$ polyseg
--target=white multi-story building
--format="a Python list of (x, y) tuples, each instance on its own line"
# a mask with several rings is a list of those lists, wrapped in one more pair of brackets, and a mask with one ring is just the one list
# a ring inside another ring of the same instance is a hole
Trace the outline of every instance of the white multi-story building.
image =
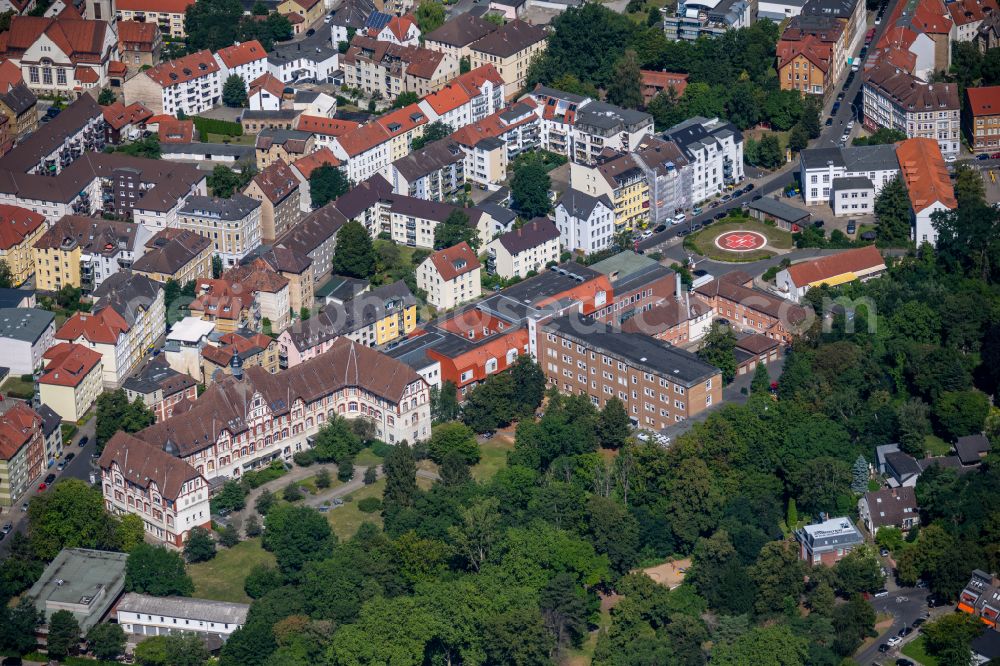
[(688, 161), (692, 176), (691, 183), (691, 203), (696, 204), (723, 192), (726, 186), (736, 184), (744, 180), (743, 151), (743, 138), (741, 132), (731, 124), (716, 118), (693, 117), (670, 128), (664, 133), (664, 137), (677, 145)]
[(241, 193), (237, 193), (227, 199), (202, 196), (191, 196), (180, 211), (178, 224), (180, 228), (190, 229), (203, 236), (212, 240), (215, 254), (221, 258), (225, 266), (234, 266), (261, 244), (261, 203)]
[(871, 182), (872, 198), (876, 197), (886, 183), (894, 179), (899, 173), (899, 163), (896, 156), (896, 148), (892, 145), (878, 145), (874, 146), (855, 146), (843, 148), (819, 148), (800, 151), (800, 181), (804, 200), (807, 205), (817, 205), (830, 203), (834, 185), (834, 180), (844, 178), (865, 177)]
[(267, 71), (287, 85), (295, 82), (304, 83), (311, 80), (320, 83), (331, 82), (333, 74), (339, 67), (339, 54), (337, 50), (324, 45), (304, 45), (300, 42), (288, 42), (274, 47), (267, 55)]
[(267, 72), (267, 53), (258, 40), (252, 40), (247, 42), (239, 43), (221, 49), (213, 55), (221, 70), (220, 75), (223, 86), (228, 77), (235, 74), (241, 78), (249, 92), (252, 83)]
[(615, 214), (614, 205), (606, 195), (595, 197), (570, 188), (555, 205), (556, 223), (560, 233), (560, 244), (568, 251), (578, 251), (589, 254), (611, 247), (615, 230)]
[(560, 255), (560, 231), (552, 220), (545, 218), (537, 218), (519, 228), (510, 231), (493, 240), (485, 246), (487, 257), (487, 270), (506, 279), (516, 277), (525, 278), (529, 272), (541, 272), (550, 263), (557, 263)]
[(203, 50), (174, 60), (162, 63), (150, 69), (141, 72), (124, 83), (125, 104), (140, 102), (155, 113), (177, 115), (179, 111), (192, 117), (219, 105), (223, 82), (222, 71), (211, 51)]
[(930, 138), (936, 140), (944, 157), (957, 156), (960, 149), (961, 111), (957, 83), (925, 83), (908, 72), (887, 62), (879, 62), (866, 71), (863, 88), (864, 126), (872, 132), (880, 128), (894, 129), (904, 133), (909, 138)]
[(537, 104), (542, 120), (541, 142), (545, 149), (564, 155), (576, 162), (583, 164), (594, 164), (601, 152), (607, 148), (620, 152), (633, 152), (654, 129), (652, 116), (646, 113), (620, 107), (586, 97), (538, 85), (528, 96)]
[(143, 521), (146, 534), (166, 546), (181, 549), (191, 529), (195, 527), (210, 528), (209, 485), (205, 477), (183, 460), (165, 450), (119, 430), (106, 444), (98, 462), (101, 472), (101, 484), (106, 510), (115, 515), (138, 515)]
[(477, 299), (481, 294), (481, 265), (476, 254), (465, 241), (457, 245), (434, 252), (417, 267), (416, 278), (418, 287), (427, 293), (427, 302), (440, 310), (448, 310), (462, 303)]
[(901, 142), (896, 150), (901, 176), (905, 184), (910, 203), (912, 226), (912, 237), (918, 247), (925, 242), (936, 246), (937, 232), (934, 223), (935, 213), (946, 213), (957, 208), (958, 204), (948, 169), (937, 143), (929, 138), (915, 138)]
[(364, 418), (375, 424), (375, 437), (391, 444), (420, 441), (430, 436), (430, 393), (428, 383), (408, 366), (375, 350), (342, 337), (327, 351), (296, 366), (273, 375), (259, 367), (250, 367), (212, 385), (187, 411), (160, 422), (140, 432), (136, 436), (179, 457), (207, 478), (239, 478), (244, 472), (266, 466), (276, 459), (290, 460), (294, 453), (309, 448), (313, 438), (327, 420), (338, 416), (350, 419)]

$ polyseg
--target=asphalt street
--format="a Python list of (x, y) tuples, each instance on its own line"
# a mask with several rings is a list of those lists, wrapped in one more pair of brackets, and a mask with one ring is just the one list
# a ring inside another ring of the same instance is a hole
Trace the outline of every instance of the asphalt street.
[(893, 615), (893, 623), (888, 629), (881, 633), (871, 645), (857, 653), (854, 658), (861, 666), (869, 666), (873, 664), (891, 664), (902, 655), (900, 651), (903, 646), (919, 636), (919, 632), (915, 631), (908, 636), (898, 645), (884, 653), (879, 651), (879, 647), (891, 637), (896, 635), (905, 626), (910, 626), (927, 611), (928, 590), (917, 588), (898, 588), (885, 597), (870, 599), (877, 614), (887, 613)]

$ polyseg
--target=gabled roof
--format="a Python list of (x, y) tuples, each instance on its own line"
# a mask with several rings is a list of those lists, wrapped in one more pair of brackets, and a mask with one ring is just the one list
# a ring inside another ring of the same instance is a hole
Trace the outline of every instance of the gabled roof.
[(42, 423), (42, 418), (25, 403), (17, 401), (7, 411), (0, 416), (0, 460), (11, 460), (21, 448), (30, 442), (40, 430)]
[(56, 333), (56, 338), (71, 341), (83, 339), (91, 343), (116, 345), (120, 336), (128, 331), (130, 327), (123, 317), (112, 308), (108, 307), (101, 310), (95, 314), (78, 312), (68, 319)]
[(432, 262), (442, 280), (450, 281), (482, 267), (475, 253), (465, 241), (457, 245), (434, 252), (427, 260)]
[(496, 139), (518, 127), (532, 123), (540, 123), (540, 118), (535, 112), (537, 105), (531, 98), (525, 98), (508, 107), (497, 112), (481, 120), (461, 128), (452, 134), (452, 138), (463, 145), (475, 147), (484, 139)]
[(564, 207), (569, 215), (574, 218), (585, 220), (589, 219), (594, 210), (599, 204), (603, 204), (608, 210), (614, 210), (614, 206), (608, 197), (603, 194), (598, 197), (594, 197), (578, 190), (570, 188), (563, 195), (556, 204), (556, 207)]
[(407, 181), (412, 182), (431, 173), (446, 167), (451, 164), (464, 163), (465, 153), (458, 144), (449, 138), (445, 138), (427, 145), (400, 158), (393, 162), (393, 166)]
[(0, 50), (9, 57), (20, 57), (44, 35), (69, 57), (73, 64), (88, 63), (99, 64), (104, 56), (104, 40), (110, 25), (104, 21), (82, 20), (78, 18), (48, 18), (28, 16), (12, 16), (9, 31), (0, 36)]
[(337, 167), (341, 166), (341, 163), (329, 148), (324, 147), (316, 151), (300, 158), (294, 161), (291, 166), (301, 174), (303, 178), (308, 180), (314, 170), (320, 166), (327, 165)]
[(280, 99), (282, 97), (284, 89), (284, 83), (279, 79), (269, 72), (267, 72), (252, 81), (249, 88), (249, 96), (253, 96), (261, 90), (265, 90), (274, 96)]
[(206, 76), (219, 71), (219, 66), (210, 51), (206, 49), (177, 59), (162, 63), (142, 73), (162, 87), (172, 86)]
[(101, 354), (85, 346), (72, 343), (63, 342), (55, 345), (45, 352), (44, 357), (48, 362), (45, 367), (44, 373), (39, 380), (40, 384), (75, 387), (82, 383), (89, 374), (102, 360)]
[(497, 25), (469, 13), (461, 13), (447, 21), (438, 28), (424, 36), (425, 41), (442, 43), (456, 47), (464, 47), (484, 37), (498, 29)]
[(982, 434), (977, 434), (957, 438), (954, 446), (957, 456), (963, 465), (968, 465), (978, 463), (982, 455), (990, 452), (992, 448), (988, 439)]
[(424, 97), (423, 102), (429, 105), (433, 111), (439, 115), (443, 115), (468, 103), (471, 99), (469, 92), (462, 86), (453, 82), (448, 84), (439, 90)]
[(981, 116), (1000, 115), (1000, 86), (989, 86), (987, 87), (974, 87), (967, 88), (968, 105), (970, 113), (975, 116)]
[(937, 202), (949, 209), (957, 208), (957, 202), (951, 180), (937, 141), (929, 138), (911, 138), (898, 144), (896, 154), (913, 210), (918, 213)]
[(222, 48), (216, 52), (216, 57), (221, 60), (230, 70), (240, 66), (259, 60), (266, 59), (267, 54), (264, 48), (258, 40), (254, 39), (249, 41)]
[(340, 137), (358, 128), (360, 124), (353, 121), (309, 115), (304, 114), (299, 116), (298, 122), (296, 128), (298, 130), (331, 137)]
[(139, 50), (151, 52), (159, 37), (159, 28), (157, 24), (150, 22), (128, 21), (117, 21), (119, 45), (122, 50)]
[(153, 112), (146, 107), (140, 102), (136, 102), (126, 107), (124, 103), (116, 100), (113, 104), (103, 107), (102, 111), (106, 123), (114, 129), (120, 129), (128, 125), (136, 124), (144, 122), (153, 117)]
[(559, 238), (560, 234), (555, 222), (547, 218), (536, 218), (520, 227), (502, 235), (497, 239), (512, 256)]
[(275, 241), (275, 247), (283, 247), (294, 251), (303, 256), (307, 256), (334, 236), (348, 220), (331, 202), (324, 206), (311, 212), (296, 224), (289, 229)]
[(863, 273), (886, 268), (880, 251), (873, 245), (851, 249), (831, 255), (790, 265), (787, 270), (795, 285), (802, 286), (819, 283), (849, 273)]
[(546, 29), (534, 26), (519, 19), (515, 19), (473, 43), (470, 48), (475, 51), (503, 58), (507, 58), (528, 48), (533, 45), (546, 39), (547, 35)]
[(252, 182), (258, 186), (264, 195), (271, 203), (276, 205), (298, 190), (299, 183), (291, 169), (284, 161), (278, 159), (254, 177)]
[(115, 464), (127, 480), (143, 488), (148, 488), (154, 483), (163, 497), (175, 501), (180, 494), (182, 486), (187, 482), (202, 476), (191, 465), (159, 448), (120, 430), (106, 444), (98, 462), (102, 469), (111, 469)]
[(389, 134), (380, 123), (372, 122), (350, 131), (336, 139), (339, 144), (349, 157), (357, 156), (387, 141), (391, 138)]
[(115, 7), (119, 10), (145, 12), (168, 13), (173, 13), (184, 14), (188, 6), (194, 4), (194, 0), (116, 0)]
[(159, 232), (146, 243), (147, 251), (133, 263), (132, 269), (137, 272), (173, 275), (199, 256), (212, 245), (212, 240), (188, 229), (167, 228)]
[(23, 207), (6, 204), (0, 204), (0, 250), (8, 251), (12, 248), (21, 244), (45, 222), (45, 216)]
[(13, 62), (7, 59), (3, 59), (0, 63), (0, 92), (9, 90), (8, 88), (24, 83), (22, 74), (20, 68)]

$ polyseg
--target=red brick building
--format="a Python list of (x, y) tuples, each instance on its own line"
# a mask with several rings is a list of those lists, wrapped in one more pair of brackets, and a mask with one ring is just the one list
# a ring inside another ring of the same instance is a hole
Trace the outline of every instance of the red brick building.
[(711, 305), (717, 317), (727, 319), (735, 329), (750, 331), (787, 343), (796, 335), (806, 319), (806, 310), (795, 304), (762, 291), (748, 287), (752, 282), (752, 277), (741, 271), (734, 271), (694, 290)]

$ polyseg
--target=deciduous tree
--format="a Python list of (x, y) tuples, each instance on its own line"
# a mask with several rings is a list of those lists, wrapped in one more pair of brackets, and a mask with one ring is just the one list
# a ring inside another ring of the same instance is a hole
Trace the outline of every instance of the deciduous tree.
[(135, 547), (130, 554), (126, 566), (125, 590), (156, 596), (190, 596), (194, 590), (194, 584), (190, 577), (186, 574), (182, 557), (177, 553), (143, 543)]
[(189, 530), (188, 537), (184, 549), (185, 558), (191, 563), (207, 561), (213, 558), (216, 553), (216, 548), (215, 541), (207, 529), (197, 526)]
[(112, 661), (124, 654), (126, 645), (126, 635), (120, 624), (114, 623), (102, 623), (94, 626), (88, 633), (86, 637), (89, 648), (98, 659)]

